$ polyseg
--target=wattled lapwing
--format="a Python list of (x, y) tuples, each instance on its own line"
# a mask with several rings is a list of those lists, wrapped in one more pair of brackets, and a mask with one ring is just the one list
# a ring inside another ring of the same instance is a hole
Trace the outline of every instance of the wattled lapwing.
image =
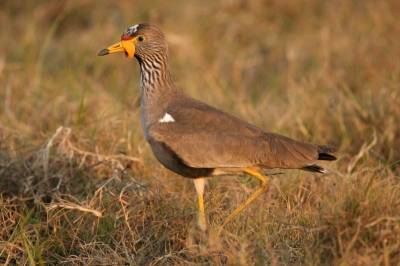
[(168, 46), (162, 31), (153, 25), (143, 23), (135, 25), (125, 30), (121, 37), (121, 41), (101, 51), (98, 56), (122, 52), (131, 60), (134, 56), (139, 61), (141, 82), (141, 119), (144, 135), (150, 145), (154, 155), (160, 163), (173, 172), (193, 180), (198, 194), (198, 206), (199, 210), (198, 225), (204, 231), (206, 227), (203, 198), (205, 179), (220, 175), (229, 175), (248, 174), (260, 180), (260, 187), (225, 220), (223, 226), (269, 187), (269, 177), (259, 174), (259, 170), (277, 168), (308, 170), (312, 172), (327, 173), (325, 169), (315, 164), (317, 160), (335, 160), (336, 158), (329, 154), (338, 150), (332, 146), (311, 144), (295, 140), (254, 126), (221, 110), (190, 97), (174, 85), (168, 63)]

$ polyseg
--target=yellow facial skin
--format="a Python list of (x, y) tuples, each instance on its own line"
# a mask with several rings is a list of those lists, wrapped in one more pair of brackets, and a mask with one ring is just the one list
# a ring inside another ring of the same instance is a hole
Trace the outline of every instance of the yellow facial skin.
[(121, 38), (121, 42), (112, 45), (107, 48), (102, 50), (98, 55), (101, 56), (109, 54), (114, 53), (124, 52), (126, 56), (127, 57), (131, 59), (134, 57), (135, 51), (135, 44), (137, 41), (138, 36), (134, 38), (126, 36), (122, 36)]

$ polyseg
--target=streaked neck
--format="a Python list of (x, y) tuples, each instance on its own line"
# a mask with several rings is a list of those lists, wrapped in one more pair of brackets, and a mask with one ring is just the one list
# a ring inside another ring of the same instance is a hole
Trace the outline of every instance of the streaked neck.
[(139, 59), (141, 82), (141, 93), (142, 97), (148, 97), (154, 93), (158, 93), (164, 90), (167, 90), (174, 87), (171, 74), (169, 69), (168, 62), (168, 56), (162, 57), (158, 56), (151, 58), (143, 59)]

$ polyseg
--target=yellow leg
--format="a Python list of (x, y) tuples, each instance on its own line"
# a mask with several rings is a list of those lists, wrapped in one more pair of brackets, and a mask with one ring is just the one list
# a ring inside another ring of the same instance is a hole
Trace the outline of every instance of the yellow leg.
[(206, 222), (204, 208), (204, 201), (203, 197), (204, 191), (205, 182), (205, 178), (196, 178), (198, 179), (193, 179), (194, 184), (196, 188), (196, 190), (198, 197), (198, 225), (201, 230), (204, 231), (206, 230)]
[(204, 204), (203, 195), (201, 194), (199, 195), (198, 196), (198, 225), (201, 230), (204, 231), (206, 230), (206, 221), (205, 217)]
[(225, 221), (221, 227), (220, 230), (229, 222), (239, 213), (260, 195), (264, 192), (268, 190), (270, 181), (269, 177), (264, 176), (257, 172), (248, 168), (247, 167), (244, 171), (244, 172), (260, 180), (260, 186), (245, 202), (235, 209), (232, 213)]

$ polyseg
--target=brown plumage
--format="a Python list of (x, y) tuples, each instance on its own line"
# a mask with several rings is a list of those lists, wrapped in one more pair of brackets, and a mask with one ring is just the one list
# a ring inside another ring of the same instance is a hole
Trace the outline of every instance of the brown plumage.
[(336, 158), (329, 154), (338, 150), (334, 147), (326, 145), (315, 145), (299, 141), (259, 128), (216, 108), (192, 98), (177, 88), (173, 83), (168, 64), (168, 48), (163, 33), (157, 27), (147, 24), (137, 24), (124, 32), (121, 38), (121, 42), (101, 51), (98, 55), (105, 55), (110, 53), (123, 52), (130, 58), (136, 57), (140, 65), (141, 87), (141, 117), (144, 134), (156, 158), (167, 168), (185, 177), (193, 178), (199, 198), (199, 226), (205, 230), (205, 223), (203, 197), (204, 178), (220, 175), (249, 173), (261, 181), (261, 187), (243, 204), (235, 210), (225, 223), (231, 219), (260, 194), (268, 188), (269, 179), (257, 173), (261, 169), (283, 168), (292, 169), (299, 169), (313, 172), (326, 173), (325, 169), (315, 164), (317, 160), (335, 160)]

